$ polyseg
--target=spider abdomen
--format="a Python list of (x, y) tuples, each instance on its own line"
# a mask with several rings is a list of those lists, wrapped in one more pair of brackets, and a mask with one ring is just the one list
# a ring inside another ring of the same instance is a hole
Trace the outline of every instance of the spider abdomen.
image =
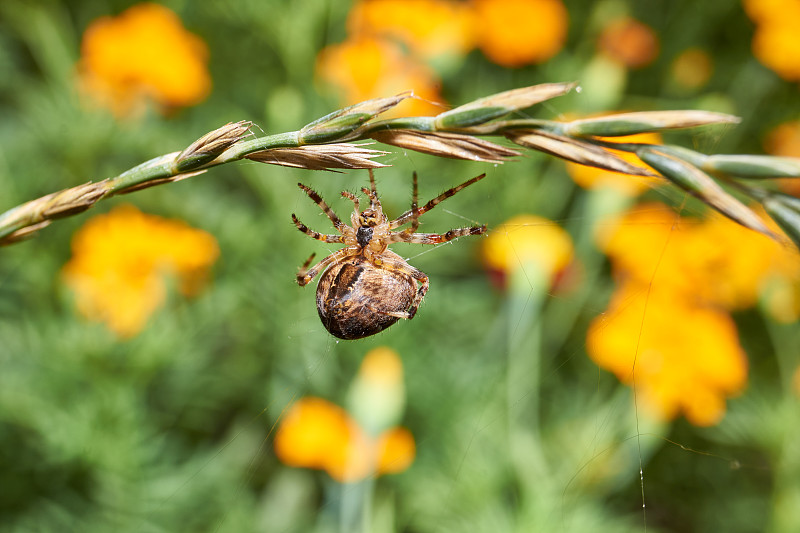
[[(333, 335), (342, 339), (359, 339), (382, 331), (401, 319), (413, 319), (430, 286), (429, 279), (426, 274), (407, 263), (405, 259), (387, 248), (393, 243), (440, 244), (468, 235), (480, 235), (486, 231), (486, 225), (453, 229), (443, 234), (429, 233), (416, 233), (419, 216), (466, 187), (484, 178), (482, 174), (446, 191), (423, 205), (419, 206), (417, 176), (414, 172), (411, 209), (391, 221), (384, 213), (377, 193), (374, 174), (369, 170), (370, 189), (362, 188), (370, 203), (368, 208), (362, 211), (360, 201), (354, 193), (343, 191), (342, 196), (354, 202), (354, 210), (350, 217), (351, 225), (345, 224), (314, 190), (302, 184), (298, 184), (329, 218), (339, 234), (322, 234), (310, 229), (292, 214), (292, 219), (298, 230), (317, 240), (328, 243), (337, 243), (345, 245), (310, 268), (314, 253), (309, 257), (299, 270), (296, 279), (300, 286), (305, 286), (320, 274), (317, 292), (317, 309), (323, 325)], [(411, 224), (407, 229), (399, 230), (405, 224)]]
[(377, 267), (363, 256), (359, 255), (329, 267), (320, 278), (317, 289), (317, 307), (322, 323), (331, 334), (339, 338), (348, 340), (366, 337), (379, 332), (395, 323), (399, 318), (386, 313), (404, 313), (408, 311), (417, 291), (417, 282), (410, 276), (402, 272)]

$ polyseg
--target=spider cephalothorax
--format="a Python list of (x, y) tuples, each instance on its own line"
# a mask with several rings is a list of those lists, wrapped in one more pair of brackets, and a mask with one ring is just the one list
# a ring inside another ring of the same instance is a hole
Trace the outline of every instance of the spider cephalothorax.
[[(340, 194), (353, 202), (355, 208), (350, 218), (351, 226), (345, 225), (316, 192), (302, 184), (298, 184), (329, 218), (339, 234), (321, 234), (308, 228), (292, 213), (292, 218), (298, 229), (313, 238), (328, 243), (342, 243), (345, 247), (331, 254), (310, 269), (314, 254), (304, 263), (297, 275), (298, 285), (305, 286), (318, 274), (324, 271), (319, 281), (316, 296), (318, 313), (326, 329), (335, 336), (344, 339), (359, 339), (379, 332), (401, 319), (412, 319), (429, 288), (429, 278), (387, 247), (394, 242), (429, 244), (440, 244), (461, 236), (482, 234), (487, 229), (485, 225), (451, 230), (443, 234), (414, 233), (419, 225), (419, 217), (445, 199), (483, 178), (485, 174), (475, 177), (437, 196), (422, 207), (418, 206), (417, 174), (413, 175), (413, 196), (411, 209), (394, 220), (389, 220), (385, 215), (377, 195), (374, 177), (370, 170), (370, 189), (361, 188), (370, 201), (370, 208), (360, 211), (360, 200), (355, 194), (345, 191)], [(404, 230), (393, 231), (408, 223), (412, 224)]]

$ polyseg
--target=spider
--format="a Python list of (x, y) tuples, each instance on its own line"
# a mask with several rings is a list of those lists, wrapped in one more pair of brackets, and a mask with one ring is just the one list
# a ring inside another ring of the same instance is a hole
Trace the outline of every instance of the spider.
[[(358, 339), (378, 333), (401, 319), (413, 319), (429, 287), (429, 279), (426, 274), (410, 265), (399, 255), (388, 249), (389, 245), (398, 242), (429, 244), (441, 244), (465, 235), (478, 235), (486, 232), (486, 225), (454, 229), (443, 234), (427, 233), (415, 233), (419, 225), (419, 217), (444, 200), (483, 178), (482, 174), (444, 192), (419, 208), (417, 174), (413, 174), (412, 208), (390, 222), (384, 213), (377, 194), (374, 176), (370, 169), (370, 189), (361, 188), (371, 204), (362, 212), (359, 197), (345, 190), (340, 194), (354, 203), (354, 210), (350, 217), (351, 226), (344, 223), (314, 190), (301, 183), (297, 184), (315, 202), (331, 221), (339, 234), (322, 234), (308, 228), (292, 213), (292, 220), (298, 229), (312, 238), (328, 243), (338, 243), (346, 245), (309, 268), (315, 254), (308, 258), (297, 273), (297, 283), (303, 287), (322, 271), (316, 294), (317, 309), (322, 323), (331, 334), (342, 339)], [(412, 224), (407, 229), (392, 231), (408, 223)]]

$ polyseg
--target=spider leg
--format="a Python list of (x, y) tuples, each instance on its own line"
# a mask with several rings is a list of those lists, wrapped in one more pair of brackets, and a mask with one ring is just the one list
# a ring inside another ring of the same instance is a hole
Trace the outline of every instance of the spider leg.
[(371, 205), (371, 209), (376, 209), (380, 205), (377, 193), (375, 180), (374, 173), (372, 169), (368, 169), (370, 181), (370, 189), (362, 188), (362, 192), (367, 195), (370, 199)]
[(469, 186), (484, 178), (487, 175), (484, 173), (448, 190), (431, 200), (422, 207), (417, 209), (415, 214), (412, 204), (412, 209), (404, 213), (394, 220), (390, 222), (390, 229), (395, 229), (415, 218), (417, 218), (426, 212), (432, 209), (442, 201), (454, 195)]
[(344, 243), (344, 235), (338, 235), (322, 234), (311, 229), (297, 219), (296, 215), (292, 213), (292, 219), (297, 228), (302, 232), (314, 239), (329, 243)]
[(389, 242), (406, 242), (406, 237), (413, 234), (418, 229), (419, 225), (418, 191), (418, 179), (416, 171), (413, 173), (412, 200), (412, 204), (410, 212), (411, 214), (411, 226), (401, 231), (403, 236), (391, 238)]
[(397, 242), (401, 242), (421, 244), (439, 244), (444, 243), (462, 236), (483, 234), (487, 230), (487, 225), (478, 226), (463, 228), (453, 229), (443, 234), (427, 233), (408, 233), (404, 231), (392, 233), (389, 239), (389, 243)]
[(384, 314), (404, 319), (412, 319), (416, 313), (429, 288), (429, 279), (426, 274), (401, 260), (389, 259), (384, 257), (375, 262), (376, 266), (385, 270), (403, 273), (408, 275), (420, 282), (420, 286), (412, 301), (408, 311), (404, 312), (384, 312)]
[(354, 203), (356, 213), (360, 212), (360, 202), (358, 197), (354, 194), (348, 191), (342, 191), (341, 194), (344, 198), (346, 198), (350, 200)]
[(311, 255), (300, 268), (296, 276), (296, 280), (300, 286), (304, 286), (311, 282), (314, 277), (322, 271), (329, 265), (334, 262), (338, 261), (354, 253), (351, 248), (343, 248), (328, 256), (322, 260), (313, 267), (309, 269), (308, 266), (314, 258), (315, 254)]
[(418, 179), (417, 172), (414, 170), (412, 181), (412, 191), (411, 220), (411, 226), (404, 231), (409, 234), (413, 234), (419, 227), (419, 217), (420, 213), (418, 205)]
[(337, 215), (334, 212), (324, 201), (318, 193), (309, 187), (299, 182), (298, 185), (320, 208), (328, 217), (332, 222), (335, 227), (339, 232), (344, 225)]

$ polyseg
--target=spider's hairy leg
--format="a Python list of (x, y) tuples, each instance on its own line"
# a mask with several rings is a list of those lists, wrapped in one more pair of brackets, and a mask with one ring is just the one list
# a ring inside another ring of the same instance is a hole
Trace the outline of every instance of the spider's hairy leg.
[(407, 274), (420, 283), (420, 286), (410, 305), (408, 311), (404, 312), (385, 312), (384, 314), (404, 319), (412, 319), (415, 315), (428, 290), (430, 285), (428, 276), (421, 271), (415, 268), (404, 261), (386, 258), (382, 258), (376, 262), (376, 266), (382, 269)]
[(299, 230), (314, 239), (329, 243), (344, 243), (344, 235), (338, 235), (322, 234), (309, 228), (299, 220), (294, 213), (291, 215), (294, 223)]
[(316, 255), (316, 253), (312, 253), (309, 257), (303, 264), (300, 268), (297, 274), (297, 282), (302, 286), (308, 283), (311, 279), (310, 277), (306, 282), (305, 277), (308, 271), (308, 267), (311, 263)]
[(486, 225), (453, 229), (443, 234), (427, 233), (408, 233), (404, 231), (392, 233), (389, 242), (402, 242), (420, 244), (441, 244), (463, 236), (483, 234), (487, 229)]
[(315, 254), (312, 254), (299, 270), (296, 277), (297, 282), (300, 286), (304, 286), (311, 282), (315, 276), (325, 269), (329, 265), (334, 262), (338, 261), (354, 253), (352, 249), (348, 248), (343, 248), (323, 259), (313, 267), (309, 269), (308, 266), (314, 258)]
[(299, 182), (298, 185), (320, 208), (328, 217), (338, 231), (341, 231), (341, 227), (344, 225), (334, 211), (329, 207), (318, 193), (309, 187)]
[(407, 234), (412, 234), (419, 228), (419, 216), (420, 214), (418, 204), (418, 176), (415, 170), (412, 177), (412, 190), (411, 219), (411, 226), (403, 232)]
[[(441, 202), (446, 199), (453, 196), (465, 188), (479, 181), (487, 175), (484, 173), (448, 190), (431, 200), (422, 207), (417, 210), (416, 214), (416, 218), (432, 209)], [(390, 229), (396, 229), (415, 217), (413, 207), (412, 210), (407, 211), (394, 220), (390, 222)]]
[(346, 198), (350, 200), (354, 203), (355, 208), (355, 212), (358, 213), (360, 212), (360, 202), (358, 197), (354, 194), (348, 191), (342, 191), (341, 193), (342, 197)]
[(370, 181), (370, 189), (362, 188), (362, 192), (367, 195), (370, 199), (371, 205), (371, 209), (375, 209), (379, 206), (379, 202), (374, 175), (373, 169), (368, 169)]
[(401, 231), (402, 237), (393, 233), (390, 242), (406, 242), (406, 237), (414, 233), (418, 229), (419, 225), (418, 191), (418, 176), (416, 171), (414, 171), (412, 177), (412, 201), (410, 213), (411, 213), (411, 226)]

